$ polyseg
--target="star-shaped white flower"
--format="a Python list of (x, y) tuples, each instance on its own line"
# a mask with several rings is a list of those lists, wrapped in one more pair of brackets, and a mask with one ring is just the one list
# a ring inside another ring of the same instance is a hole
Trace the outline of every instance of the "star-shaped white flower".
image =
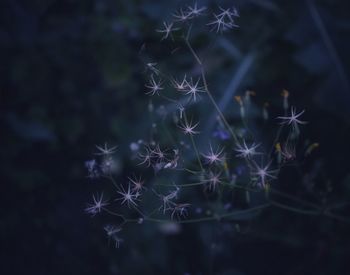
[(192, 79), (192, 77), (190, 81), (187, 81), (186, 80), (187, 84), (184, 90), (185, 94), (190, 96), (190, 100), (192, 99), (195, 103), (197, 99), (197, 97), (199, 97), (198, 93), (205, 93), (204, 87), (199, 87), (199, 83), (200, 79), (199, 77), (195, 84)]
[(258, 185), (262, 186), (260, 187), (265, 187), (267, 182), (266, 183), (267, 179), (276, 179), (276, 176), (273, 174), (277, 171), (271, 170), (269, 168), (272, 162), (270, 162), (265, 166), (258, 166), (255, 162), (255, 171), (251, 173), (254, 177), (255, 175), (255, 180), (257, 180)]
[(183, 92), (186, 88), (188, 84), (187, 85), (187, 80), (186, 75), (185, 75), (182, 81), (178, 81), (177, 79), (173, 79), (172, 82), (174, 88), (178, 91)]
[(144, 185), (144, 181), (142, 179), (140, 175), (140, 177), (136, 177), (135, 175), (132, 177), (128, 177), (130, 183), (133, 185), (132, 190), (134, 192), (140, 192), (144, 189), (145, 189)]
[(191, 19), (190, 13), (182, 10), (181, 8), (179, 11), (174, 14), (173, 15), (174, 19), (175, 17), (175, 21), (181, 22), (185, 22), (186, 20)]
[(104, 200), (103, 197), (103, 193), (99, 194), (93, 195), (93, 203), (89, 203), (85, 209), (85, 213), (86, 212), (93, 215), (93, 216), (101, 212), (101, 209), (107, 205), (109, 205), (108, 204), (107, 200)]
[(173, 23), (169, 23), (169, 25), (167, 22), (163, 22), (164, 28), (165, 29), (156, 30), (157, 32), (162, 33), (164, 34), (161, 40), (165, 40), (166, 39), (170, 36), (173, 31), (175, 31), (179, 30), (179, 28), (175, 28), (173, 27)]
[(145, 93), (148, 95), (154, 96), (155, 94), (159, 95), (159, 91), (162, 90), (163, 90), (162, 83), (162, 82), (160, 79), (157, 83), (154, 78), (152, 74), (151, 76), (150, 83), (151, 84), (147, 85), (144, 86), (150, 89), (148, 92)]
[(291, 126), (294, 128), (296, 128), (298, 124), (306, 124), (307, 122), (299, 120), (299, 118), (304, 112), (304, 110), (299, 113), (297, 113), (295, 108), (293, 107), (291, 107), (291, 112), (290, 116), (281, 116), (277, 117), (277, 118), (282, 120), (281, 124), (293, 125)]
[(214, 151), (211, 145), (210, 144), (210, 149), (209, 153), (205, 154), (202, 154), (205, 159), (206, 159), (209, 164), (213, 164), (220, 163), (224, 160), (224, 156), (220, 155), (222, 154), (224, 149), (217, 148), (217, 149), (214, 153)]
[(195, 124), (192, 124), (192, 121), (188, 122), (187, 119), (185, 122), (178, 126), (183, 132), (185, 134), (191, 135), (198, 134), (199, 134), (199, 132), (194, 130), (197, 126), (198, 126), (199, 122)]
[(202, 15), (203, 15), (203, 13), (207, 8), (203, 6), (203, 7), (198, 8), (197, 3), (197, 1), (192, 8), (190, 5), (188, 8), (189, 12), (188, 10), (188, 16), (191, 17), (191, 16), (196, 17)]
[(249, 147), (246, 143), (244, 139), (243, 141), (243, 144), (237, 144), (235, 151), (239, 153), (236, 156), (249, 159), (251, 157), (255, 155), (260, 154), (259, 152), (256, 152), (256, 148), (260, 146), (260, 144), (258, 144), (252, 143)]
[(209, 191), (215, 191), (219, 185), (222, 181), (220, 177), (221, 176), (221, 172), (215, 173), (211, 171), (210, 171), (208, 175), (208, 178), (204, 180), (204, 184), (205, 182), (206, 184), (207, 182)]
[(134, 193), (133, 192), (130, 187), (130, 183), (128, 186), (127, 192), (121, 184), (120, 187), (121, 191), (118, 191), (116, 192), (122, 196), (121, 198), (117, 198), (116, 200), (122, 200), (121, 204), (122, 204), (126, 203), (130, 209), (130, 206), (132, 206), (136, 207), (137, 205), (136, 201), (137, 199), (137, 195)]
[(99, 155), (103, 155), (108, 156), (114, 153), (115, 153), (115, 152), (117, 148), (117, 146), (111, 147), (109, 149), (106, 142), (104, 145), (104, 147), (96, 145), (96, 147), (99, 151), (99, 152), (94, 154)]
[(215, 20), (214, 20), (207, 24), (207, 25), (212, 26), (212, 27), (211, 31), (215, 30), (218, 34), (218, 32), (222, 32), (239, 26), (234, 23), (234, 17), (238, 17), (239, 16), (237, 11), (234, 7), (232, 10), (230, 8), (226, 9), (219, 7), (220, 11), (222, 12), (218, 14), (214, 14)]

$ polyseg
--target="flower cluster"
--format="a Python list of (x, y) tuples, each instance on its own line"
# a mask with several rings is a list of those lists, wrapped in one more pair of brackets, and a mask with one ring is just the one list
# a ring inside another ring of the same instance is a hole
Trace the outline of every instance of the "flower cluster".
[[(255, 207), (250, 207), (249, 192), (268, 192), (278, 181), (279, 174), (285, 165), (298, 159), (296, 149), (299, 143), (300, 131), (299, 126), (306, 124), (301, 118), (304, 111), (299, 112), (292, 106), (289, 111), (288, 92), (282, 92), (284, 114), (271, 119), (266, 103), (261, 108), (261, 119), (278, 127), (275, 137), (269, 146), (264, 142), (255, 138), (247, 124), (247, 114), (254, 103), (251, 97), (257, 94), (248, 90), (244, 95), (235, 97), (238, 104), (232, 106), (238, 110), (240, 117), (227, 120), (215, 100), (207, 84), (205, 70), (199, 57), (190, 42), (191, 23), (198, 17), (206, 16), (207, 8), (196, 5), (183, 8), (173, 14), (174, 22), (163, 22), (163, 28), (155, 30), (162, 35), (161, 40), (170, 38), (174, 39), (173, 33), (183, 30), (183, 44), (192, 56), (194, 61), (200, 68), (200, 73), (196, 75), (188, 71), (178, 76), (170, 75), (164, 70), (159, 69), (156, 62), (145, 64), (151, 73), (146, 76), (145, 93), (151, 97), (149, 111), (152, 122), (149, 133), (143, 133), (138, 142), (132, 142), (130, 146), (132, 158), (137, 171), (123, 179), (115, 180), (113, 155), (118, 153), (117, 147), (96, 146), (98, 151), (95, 155), (102, 159), (92, 159), (85, 163), (89, 178), (94, 179), (101, 177), (108, 179), (111, 183), (113, 199), (107, 201), (102, 193), (93, 196), (92, 203), (88, 204), (85, 211), (93, 216), (102, 212), (115, 216), (117, 225), (108, 225), (104, 228), (109, 238), (114, 240), (117, 248), (123, 239), (119, 237), (122, 226), (128, 223), (161, 222), (196, 222), (223, 219), (241, 213), (236, 207), (233, 212), (229, 212), (233, 204), (233, 193), (240, 189), (245, 195), (247, 208), (242, 210), (255, 212), (271, 205), (293, 209), (275, 202), (268, 195), (266, 203)], [(219, 12), (213, 14), (214, 20), (206, 24), (215, 32), (220, 33), (237, 27), (235, 20), (239, 15), (236, 9), (219, 7)], [(217, 118), (214, 131), (203, 121), (196, 118), (195, 108), (202, 97), (201, 105), (216, 112)], [(154, 107), (152, 101), (154, 97), (165, 102), (166, 106), (162, 104), (157, 111)], [(165, 133), (160, 139), (160, 131)]]

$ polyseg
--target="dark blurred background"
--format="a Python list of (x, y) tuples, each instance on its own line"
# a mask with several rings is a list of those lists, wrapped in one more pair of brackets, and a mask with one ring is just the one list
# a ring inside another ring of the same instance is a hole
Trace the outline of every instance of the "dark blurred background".
[[(327, 218), (303, 216), (281, 210), (267, 211), (253, 221), (253, 229), (246, 233), (235, 231), (233, 225), (216, 223), (184, 226), (179, 234), (164, 235), (154, 227), (129, 226), (125, 234), (126, 243), (119, 250), (109, 244), (102, 228), (104, 218), (93, 219), (84, 213), (84, 207), (97, 185), (87, 180), (84, 163), (95, 151), (95, 144), (119, 144), (118, 157), (121, 165), (129, 153), (129, 144), (139, 138), (140, 130), (150, 128), (143, 119), (149, 99), (144, 93), (144, 60), (139, 57), (140, 50), (148, 50), (164, 63), (171, 59), (156, 47), (161, 44), (159, 35), (155, 31), (180, 6), (193, 5), (193, 1), (91, 0), (56, 0), (38, 1), (1, 0), (0, 5), (0, 144), (1, 206), (0, 211), (1, 255), (0, 274), (289, 274), (350, 274), (350, 225)], [(222, 53), (213, 62), (216, 67), (209, 82), (220, 91), (214, 96), (225, 105), (225, 90), (228, 86), (231, 92), (229, 100), (248, 89), (256, 90), (256, 102), (279, 101), (282, 88), (290, 91), (292, 104), (306, 110), (306, 119), (310, 122), (305, 129), (305, 137), (312, 142), (320, 142), (320, 147), (309, 170), (316, 174), (314, 192), (321, 194), (319, 201), (350, 201), (349, 141), (350, 105), (349, 73), (350, 57), (350, 2), (345, 0), (297, 0), (293, 1), (261, 0), (214, 1), (197, 1), (207, 6), (209, 12), (219, 4), (225, 7), (236, 6), (240, 13), (239, 29), (218, 39), (212, 49)], [(350, 208), (339, 209), (340, 214), (347, 215)]]

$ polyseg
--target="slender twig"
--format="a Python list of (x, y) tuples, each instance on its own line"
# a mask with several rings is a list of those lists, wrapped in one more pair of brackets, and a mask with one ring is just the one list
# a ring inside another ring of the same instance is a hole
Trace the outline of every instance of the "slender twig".
[(307, 215), (321, 215), (322, 213), (323, 212), (312, 210), (308, 210), (297, 208), (280, 203), (275, 201), (269, 200), (272, 205), (277, 207), (280, 208), (293, 212), (302, 214)]
[[(192, 134), (190, 134), (190, 138), (192, 143), (193, 148), (195, 152), (199, 166), (203, 173), (204, 169), (200, 158), (199, 152), (196, 145), (195, 141)], [(184, 113), (184, 117), (186, 125), (188, 125), (188, 122), (185, 110)]]
[(238, 143), (238, 139), (232, 128), (229, 124), (225, 118), (223, 114), (213, 97), (208, 87), (207, 81), (206, 80), (205, 71), (203, 67), (203, 64), (191, 45), (188, 38), (186, 38), (185, 41), (186, 44), (192, 54), (200, 67), (201, 71), (202, 81), (203, 79), (204, 88), (210, 100), (217, 112), (218, 112), (219, 116), (227, 129), (230, 133), (233, 138), (235, 143), (237, 144)]
[[(161, 219), (146, 217), (144, 217), (144, 221), (147, 221), (159, 223), (167, 223), (174, 222), (182, 224), (194, 223), (210, 221), (220, 221), (223, 219), (231, 217), (238, 216), (249, 213), (259, 211), (266, 208), (270, 206), (272, 204), (266, 203), (268, 204), (263, 204), (258, 206), (247, 209), (241, 210), (237, 210), (230, 212), (222, 214), (213, 214), (212, 216), (197, 218), (198, 219), (181, 220), (175, 221), (168, 219)], [(129, 219), (128, 222), (136, 222), (139, 220), (137, 219)]]

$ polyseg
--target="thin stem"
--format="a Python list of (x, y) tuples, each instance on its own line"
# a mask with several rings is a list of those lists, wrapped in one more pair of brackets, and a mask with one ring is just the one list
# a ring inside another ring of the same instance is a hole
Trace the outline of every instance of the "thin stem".
[[(192, 145), (194, 149), (197, 159), (199, 165), (201, 170), (204, 171), (204, 170), (200, 157), (199, 152), (196, 145), (195, 141), (192, 134), (190, 134), (190, 138), (192, 143)], [(186, 112), (184, 112), (184, 117), (186, 125), (188, 125), (188, 121), (187, 119)]]
[(270, 200), (271, 205), (272, 205), (279, 208), (287, 210), (292, 212), (299, 213), (305, 215), (320, 215), (323, 213), (319, 211), (309, 210), (308, 210), (297, 208), (290, 206), (274, 201)]
[(134, 205), (134, 208), (144, 219), (145, 215), (145, 214), (135, 206)]
[(108, 179), (111, 180), (111, 181), (114, 186), (118, 191), (122, 191), (116, 182), (111, 174), (107, 175), (109, 176), (104, 176)]
[(123, 219), (124, 221), (127, 220), (122, 214), (119, 214), (115, 212), (108, 209), (109, 208), (104, 208), (103, 206), (102, 210), (103, 210), (109, 214), (114, 215), (112, 216), (117, 216)]
[(316, 204), (300, 199), (296, 197), (283, 192), (276, 190), (278, 189), (270, 188), (270, 191), (275, 194), (288, 199), (292, 200), (301, 204), (303, 204), (310, 207), (314, 208), (318, 208), (320, 207)]
[(186, 171), (187, 172), (195, 175), (200, 173), (203, 171), (194, 171), (187, 168), (182, 168), (184, 169), (178, 169), (178, 171)]
[(237, 136), (232, 129), (232, 128), (227, 121), (224, 116), (209, 90), (205, 75), (205, 71), (203, 67), (203, 65), (200, 59), (194, 50), (190, 43), (188, 38), (186, 38), (185, 41), (186, 44), (192, 54), (196, 60), (201, 69), (201, 73), (205, 90), (211, 102), (218, 113), (222, 121), (227, 129), (230, 133), (234, 140), (236, 144), (238, 144), (238, 140)]
[[(185, 224), (189, 223), (193, 223), (209, 221), (215, 221), (215, 220), (219, 221), (225, 218), (233, 217), (236, 216), (240, 216), (240, 215), (249, 213), (261, 210), (270, 206), (269, 202), (268, 204), (263, 204), (258, 206), (243, 210), (236, 210), (228, 213), (222, 214), (221, 215), (215, 214), (211, 216), (188, 220), (180, 220), (175, 222), (178, 223)], [(161, 223), (174, 222), (174, 221), (167, 219), (163, 219), (149, 218), (145, 217), (144, 220), (148, 221)]]
[(185, 40), (187, 45), (191, 52), (194, 57), (199, 65), (202, 66), (203, 66), (203, 65), (200, 59), (189, 42), (189, 40), (187, 39)]
[[(197, 183), (182, 184), (178, 184), (175, 186), (180, 187), (190, 187), (204, 185), (204, 183), (203, 182), (199, 182)], [(173, 186), (173, 184), (166, 184), (158, 183), (160, 184), (155, 184), (153, 185), (160, 186)]]

